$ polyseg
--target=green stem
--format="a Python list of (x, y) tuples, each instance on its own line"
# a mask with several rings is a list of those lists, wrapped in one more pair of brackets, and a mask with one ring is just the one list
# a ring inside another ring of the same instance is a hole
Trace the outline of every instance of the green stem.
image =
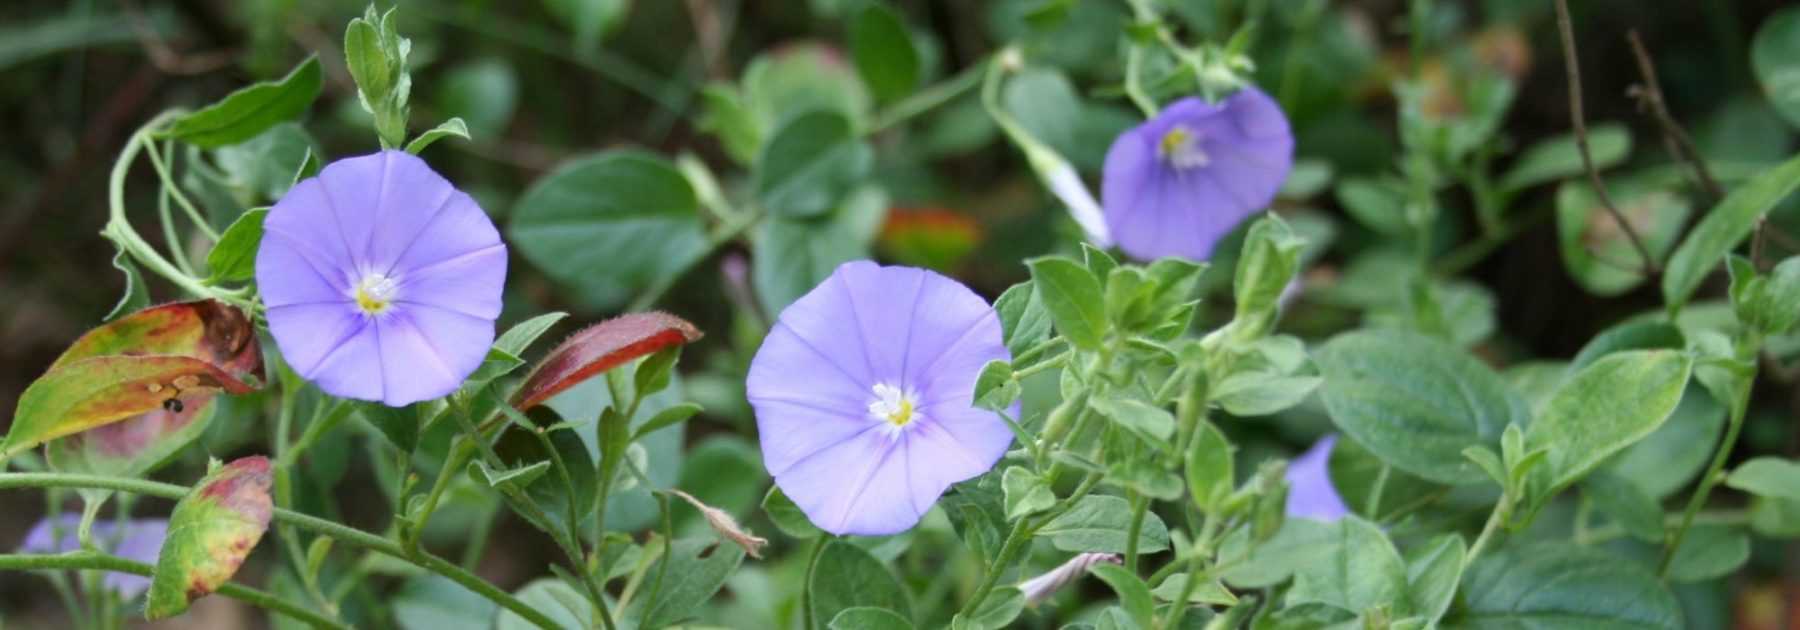
[(1513, 509), (1513, 498), (1503, 494), (1490, 515), (1482, 530), (1464, 558), (1463, 567), (1465, 571), (1490, 543), (1492, 538), (1503, 524), (1509, 520)]
[[(399, 559), (447, 578), (546, 630), (560, 630), (555, 622), (534, 608), (456, 565), (426, 552), (409, 552), (393, 541), (374, 534), (330, 521), (281, 508), (274, 508), (272, 517), (276, 522), (285, 523), (333, 538), (339, 542)], [(136, 479), (65, 473), (0, 473), (0, 490), (23, 488), (87, 488), (111, 490), (174, 500), (178, 500), (188, 495), (191, 489), (183, 486)]]
[(1726, 433), (1709, 466), (1701, 478), (1698, 487), (1685, 508), (1680, 524), (1671, 535), (1659, 563), (1659, 575), (1666, 577), (1671, 567), (1672, 561), (1700, 509), (1705, 504), (1710, 493), (1722, 477), (1721, 472), (1729, 458), (1744, 424), (1755, 376), (1753, 372), (1738, 383), (1731, 409)]
[[(155, 567), (151, 565), (116, 556), (90, 552), (77, 552), (57, 555), (0, 555), (0, 571), (69, 570), (93, 570), (151, 576)], [(218, 594), (284, 615), (319, 628), (350, 628), (350, 626), (321, 615), (262, 591), (227, 582), (216, 590)]]
[(173, 118), (183, 114), (183, 110), (170, 110), (159, 114), (133, 134), (113, 166), (108, 185), (109, 219), (102, 233), (140, 264), (188, 293), (198, 297), (218, 299), (248, 309), (251, 304), (243, 298), (244, 293), (210, 287), (180, 269), (166, 259), (133, 229), (126, 214), (124, 191), (131, 164), (151, 141), (150, 133)]
[(170, 170), (162, 155), (152, 149), (147, 154), (152, 165), (161, 180), (165, 193), (174, 199), (195, 226), (216, 243), (219, 239), (220, 235), (175, 182)]
[(979, 85), (987, 62), (983, 61), (969, 66), (951, 78), (920, 91), (890, 106), (874, 115), (865, 133), (872, 135), (943, 105)]
[(1127, 490), (1127, 497), (1132, 510), (1127, 533), (1124, 563), (1124, 567), (1133, 574), (1137, 572), (1141, 530), (1147, 514), (1149, 501), (1134, 490)]
[(1001, 576), (1030, 539), (1032, 531), (1027, 527), (1026, 519), (1022, 518), (1016, 522), (1005, 540), (999, 553), (993, 562), (988, 565), (982, 580), (961, 609), (958, 614), (965, 617), (972, 615), (996, 585)]
[(1379, 509), (1385, 492), (1385, 488), (1390, 477), (1390, 468), (1387, 464), (1383, 463), (1374, 482), (1365, 506), (1364, 512), (1371, 520), (1379, 520)]
[[(172, 195), (166, 184), (159, 192), (157, 200), (157, 211), (166, 244), (169, 248), (175, 264), (185, 273), (191, 276), (198, 276), (192, 265), (184, 240), (180, 237), (171, 212), (170, 199)], [(173, 143), (164, 143), (163, 160), (169, 160), (172, 155)], [(156, 150), (150, 150), (149, 155), (156, 156)]]
[(443, 496), (458, 473), (473, 456), (475, 449), (472, 437), (466, 437), (453, 443), (451, 450), (446, 455), (444, 463), (421, 507), (417, 512), (416, 522), (402, 537), (403, 543), (408, 552), (417, 552), (419, 548), (419, 541), (431, 517), (435, 512)]
[(1134, 43), (1129, 46), (1126, 66), (1124, 88), (1127, 96), (1146, 118), (1154, 118), (1157, 114), (1159, 109), (1156, 103), (1143, 88), (1141, 77), (1144, 53), (1144, 46)]

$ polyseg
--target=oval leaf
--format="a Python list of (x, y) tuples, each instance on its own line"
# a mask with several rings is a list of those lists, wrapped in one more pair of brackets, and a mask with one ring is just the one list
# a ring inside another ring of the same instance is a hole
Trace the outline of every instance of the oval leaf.
[(797, 116), (778, 129), (757, 160), (754, 184), (758, 201), (774, 215), (786, 217), (811, 217), (825, 213), (846, 196), (869, 170), (873, 162), (873, 152), (868, 145), (857, 140), (850, 118), (833, 111), (819, 110)]
[(1750, 234), (1758, 221), (1800, 184), (1800, 157), (1795, 157), (1757, 176), (1733, 190), (1704, 216), (1669, 259), (1661, 285), (1665, 301), (1672, 309), (1682, 306), (1721, 260)]
[(1613, 353), (1583, 369), (1558, 388), (1527, 432), (1527, 449), (1548, 448), (1546, 467), (1551, 476), (1551, 491), (1559, 490), (1583, 477), (1608, 458), (1655, 431), (1672, 414), (1682, 397), (1693, 363), (1687, 354), (1671, 350), (1639, 350)]
[(105, 356), (83, 359), (51, 371), (36, 381), (21, 395), (12, 427), (0, 449), (0, 458), (10, 457), (46, 441), (88, 430), (160, 409), (178, 409), (177, 403), (168, 402), (189, 391), (223, 390), (232, 393), (249, 393), (252, 388), (214, 365), (194, 358), (170, 356)]
[(205, 148), (213, 148), (235, 144), (252, 138), (278, 123), (296, 118), (304, 113), (318, 95), (323, 84), (320, 65), (316, 57), (310, 57), (279, 81), (258, 83), (234, 92), (215, 104), (186, 115), (173, 122), (161, 135), (181, 140)]
[(818, 556), (808, 578), (810, 597), (807, 614), (811, 615), (813, 627), (826, 628), (842, 611), (862, 607), (870, 607), (899, 612), (903, 618), (910, 617), (911, 605), (906, 589), (883, 564), (866, 550), (842, 540), (829, 540)]
[(534, 368), (512, 398), (513, 407), (526, 410), (583, 381), (631, 360), (654, 353), (665, 348), (685, 344), (699, 339), (703, 334), (690, 323), (678, 317), (663, 312), (648, 312), (623, 315), (591, 326), (577, 333), (553, 350)]
[(1641, 629), (1682, 629), (1684, 617), (1676, 600), (1658, 580), (1639, 565), (1591, 547), (1556, 543), (1504, 548), (1482, 557), (1466, 570), (1459, 598), (1464, 604), (1443, 626), (1447, 628), (1532, 628), (1540, 630)]
[(272, 514), (270, 461), (265, 457), (255, 456), (239, 459), (212, 472), (178, 503), (170, 518), (168, 536), (163, 544), (152, 579), (145, 614), (152, 621), (184, 613), (193, 600), (211, 593), (230, 580), (267, 529)]
[(1527, 404), (1489, 367), (1464, 352), (1431, 337), (1396, 330), (1369, 330), (1343, 334), (1327, 343), (1315, 358), (1325, 379), (1321, 394), (1334, 422), (1362, 446), (1396, 468), (1433, 481), (1451, 484), (1480, 483), (1488, 477), (1461, 454), (1470, 445), (1488, 445), (1497, 451), (1500, 434), (1509, 423), (1526, 424), (1530, 416)]

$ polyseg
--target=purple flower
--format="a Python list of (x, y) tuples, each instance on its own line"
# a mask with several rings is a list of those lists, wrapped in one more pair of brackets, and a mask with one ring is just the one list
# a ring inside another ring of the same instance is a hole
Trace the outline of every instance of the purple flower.
[(1347, 515), (1348, 510), (1333, 484), (1329, 472), (1329, 462), (1332, 449), (1337, 439), (1334, 433), (1321, 438), (1308, 450), (1289, 464), (1286, 475), (1289, 486), (1286, 509), (1287, 516), (1324, 521), (1335, 521)]
[(389, 149), (373, 155), (341, 160), (326, 166), (318, 176), (296, 184), (268, 213), (256, 264), (256, 275), (271, 331), (286, 361), (301, 375), (332, 395), (400, 406), (449, 394), (482, 362), (493, 340), (507, 265), (506, 249), (489, 218), (469, 195), (459, 191), (416, 156)]
[(817, 526), (834, 534), (887, 535), (911, 529), (951, 484), (988, 472), (1013, 440), (1010, 430), (997, 414), (971, 406), (976, 376), (988, 360), (1009, 360), (998, 318), (984, 300), (956, 281), (926, 270), (856, 261), (839, 266), (825, 281), (783, 311), (753, 360), (747, 380), (747, 395), (755, 410), (765, 465), (778, 485)]
[(1110, 148), (1105, 160), (1102, 192), (1106, 221), (1113, 239), (1131, 257), (1147, 260), (1174, 255), (1202, 261), (1210, 257), (1214, 245), (1238, 224), (1270, 203), (1292, 165), (1293, 140), (1285, 115), (1270, 97), (1253, 87), (1246, 87), (1217, 104), (1190, 97), (1172, 104), (1153, 119), (1121, 135)]
[[(117, 520), (96, 519), (91, 533), (96, 544), (115, 555), (146, 564), (155, 564), (163, 542), (167, 534), (168, 522), (162, 519), (143, 519), (127, 521), (121, 530)], [(77, 534), (81, 515), (74, 513), (66, 513), (42, 519), (33, 527), (19, 546), (20, 553), (57, 554), (73, 552), (81, 549)], [(129, 600), (144, 592), (151, 582), (148, 577), (125, 573), (107, 572), (103, 579), (103, 585), (119, 594), (122, 599)]]

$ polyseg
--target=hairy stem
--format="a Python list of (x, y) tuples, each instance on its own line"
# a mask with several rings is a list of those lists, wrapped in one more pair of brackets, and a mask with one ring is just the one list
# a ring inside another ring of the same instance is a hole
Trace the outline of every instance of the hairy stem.
[(1713, 459), (1701, 478), (1682, 515), (1680, 523), (1670, 536), (1659, 563), (1659, 576), (1667, 577), (1672, 561), (1701, 508), (1706, 502), (1710, 493), (1721, 479), (1721, 472), (1734, 447), (1745, 420), (1754, 378), (1753, 374), (1745, 377), (1739, 386), (1732, 404), (1724, 441), (1718, 446)]

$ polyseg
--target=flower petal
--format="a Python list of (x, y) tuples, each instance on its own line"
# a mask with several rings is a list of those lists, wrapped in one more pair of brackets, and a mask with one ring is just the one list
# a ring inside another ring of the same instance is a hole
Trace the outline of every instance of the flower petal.
[(284, 360), (302, 377), (312, 379), (318, 370), (320, 362), (352, 334), (360, 330), (368, 321), (353, 305), (346, 303), (299, 303), (268, 307), (266, 312), (271, 334), (282, 351)]
[(864, 432), (837, 446), (823, 450), (799, 462), (785, 473), (776, 477), (777, 484), (813, 522), (825, 530), (838, 535), (886, 535), (905, 531), (917, 523), (921, 514), (912, 502), (908, 482), (908, 458), (900, 452), (902, 443), (885, 430), (879, 428)]

